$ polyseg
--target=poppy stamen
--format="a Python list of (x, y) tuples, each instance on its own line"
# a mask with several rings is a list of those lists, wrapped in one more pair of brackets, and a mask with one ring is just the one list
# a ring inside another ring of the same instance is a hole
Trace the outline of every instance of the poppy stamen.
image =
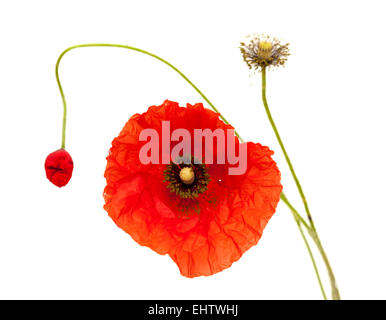
[(189, 164), (181, 163), (179, 164), (171, 162), (164, 171), (164, 181), (168, 183), (166, 187), (168, 188), (171, 193), (174, 193), (182, 199), (197, 199), (199, 195), (207, 190), (210, 179), (208, 172), (207, 166), (204, 164)]

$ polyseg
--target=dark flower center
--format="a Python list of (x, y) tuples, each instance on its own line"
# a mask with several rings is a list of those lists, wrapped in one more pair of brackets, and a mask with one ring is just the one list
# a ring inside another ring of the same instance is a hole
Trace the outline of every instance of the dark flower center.
[(177, 164), (175, 163), (170, 163), (164, 171), (164, 181), (168, 183), (167, 186), (170, 192), (174, 193), (178, 196), (183, 199), (196, 199), (199, 195), (207, 190), (210, 179), (208, 172), (207, 166), (204, 164), (198, 164), (190, 163), (192, 164), (184, 163)]

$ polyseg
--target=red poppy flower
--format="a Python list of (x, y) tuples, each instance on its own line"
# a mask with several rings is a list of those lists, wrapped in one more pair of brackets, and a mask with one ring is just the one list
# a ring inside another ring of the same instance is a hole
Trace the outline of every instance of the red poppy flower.
[[(142, 130), (150, 128), (157, 131), (160, 144), (167, 138), (162, 126), (164, 121), (170, 121), (170, 132), (181, 127), (194, 135), (194, 129), (226, 130), (234, 128), (219, 120), (219, 114), (204, 108), (202, 104), (189, 105), (180, 108), (177, 103), (166, 100), (162, 105), (150, 107), (146, 113), (133, 115), (125, 125), (118, 137), (114, 138), (107, 160), (105, 175), (107, 183), (104, 193), (105, 209), (116, 224), (130, 235), (139, 244), (150, 248), (162, 255), (168, 254), (178, 266), (183, 276), (192, 277), (214, 274), (230, 267), (233, 262), (238, 260), (246, 250), (257, 244), (268, 221), (274, 213), (281, 194), (280, 173), (271, 156), (273, 152), (267, 147), (250, 142), (246, 143), (247, 169), (242, 175), (229, 175), (229, 169), (233, 166), (228, 160), (223, 164), (219, 164), (214, 159), (213, 164), (180, 162), (172, 161), (168, 164), (142, 163), (139, 156), (141, 149), (147, 142), (139, 138)], [(212, 155), (216, 160), (222, 156), (221, 152), (227, 152), (226, 147), (222, 150), (215, 147)], [(170, 150), (164, 151), (161, 144), (159, 152), (159, 160)], [(234, 135), (237, 150), (242, 145)], [(170, 145), (171, 150), (179, 142), (173, 140)], [(223, 141), (222, 146), (228, 146)]]
[(63, 187), (68, 183), (71, 178), (73, 169), (73, 163), (72, 159), (70, 155), (65, 149), (60, 149), (48, 155), (45, 162), (45, 169), (47, 178), (55, 185), (59, 187)]

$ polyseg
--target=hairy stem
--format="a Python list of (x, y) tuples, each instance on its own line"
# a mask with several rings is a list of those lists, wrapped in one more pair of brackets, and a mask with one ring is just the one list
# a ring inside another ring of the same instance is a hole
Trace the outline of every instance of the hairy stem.
[(310, 225), (309, 233), (311, 237), (314, 241), (322, 257), (327, 269), (329, 275), (331, 287), (332, 295), (333, 300), (340, 300), (340, 295), (337, 286), (335, 277), (328, 259), (317, 232), (311, 215), (307, 201), (300, 183), (297, 176), (295, 172), (291, 161), (285, 148), (268, 106), (266, 95), (266, 69), (264, 66), (262, 69), (262, 98), (265, 110), (278, 142), (280, 146), (285, 158), (300, 195), (303, 202), (304, 206)]
[(300, 232), (303, 240), (305, 244), (309, 255), (316, 275), (318, 283), (324, 299), (327, 300), (327, 297), (322, 283), (317, 265), (310, 246), (302, 228), (302, 225), (306, 228), (309, 233), (311, 229), (310, 227), (304, 220), (294, 207), (291, 204), (286, 197), (284, 193), (281, 194), (281, 199), (290, 209)]

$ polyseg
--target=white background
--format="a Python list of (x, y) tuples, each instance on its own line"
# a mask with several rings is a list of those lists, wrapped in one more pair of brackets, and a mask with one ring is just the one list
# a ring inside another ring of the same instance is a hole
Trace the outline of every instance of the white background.
[[(320, 293), (310, 261), (294, 221), (286, 206), (280, 203), (260, 242), (229, 269), (213, 276), (190, 279), (181, 277), (176, 266), (168, 256), (161, 256), (137, 244), (114, 224), (103, 209), (103, 198), (105, 157), (112, 141), (130, 116), (166, 99), (187, 103), (201, 102), (202, 98), (174, 71), (152, 58), (122, 49), (106, 48), (88, 48), (72, 51), (63, 58), (60, 72), (68, 104), (68, 124), (67, 147), (75, 163), (73, 178), (66, 187), (58, 189), (47, 181), (43, 167), (46, 155), (60, 147), (62, 106), (54, 75), (55, 62), (62, 50), (71, 45), (90, 42), (106, 42), (133, 45), (158, 54), (180, 68), (212, 101), (245, 139), (267, 145), (276, 152), (274, 157), (282, 171), (284, 188), (289, 199), (303, 212), (302, 205), (261, 104), (260, 73), (251, 76), (239, 53), (239, 42), (251, 33), (266, 33), (290, 43), (291, 55), (286, 67), (268, 73), (268, 97), (271, 109), (305, 191), (318, 230), (334, 269), (343, 299), (386, 299), (384, 288), (386, 284), (385, 123), (386, 109), (385, 86), (385, 10), (383, 1), (67, 1), (15, 1), (0, 2), (0, 136), (1, 146), (0, 169), (0, 298), (145, 299), (321, 299)], [(328, 281), (322, 264), (319, 265), (328, 291)]]

